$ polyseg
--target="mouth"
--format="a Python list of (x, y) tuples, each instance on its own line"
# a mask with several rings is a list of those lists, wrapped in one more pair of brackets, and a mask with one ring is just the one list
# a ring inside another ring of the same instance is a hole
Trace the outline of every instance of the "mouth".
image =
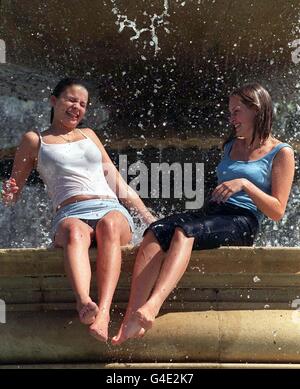
[(66, 113), (70, 118), (74, 120), (78, 120), (79, 118), (79, 113), (75, 113), (69, 112), (67, 111)]

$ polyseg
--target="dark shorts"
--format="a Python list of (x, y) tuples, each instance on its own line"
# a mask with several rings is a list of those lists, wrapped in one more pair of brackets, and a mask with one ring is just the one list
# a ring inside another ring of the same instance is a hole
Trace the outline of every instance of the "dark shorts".
[(199, 210), (193, 211), (188, 211), (181, 213), (172, 215), (153, 223), (144, 231), (144, 236), (148, 230), (152, 231), (163, 250), (168, 251), (172, 238), (176, 228), (181, 228), (186, 236), (195, 238), (193, 250), (200, 250), (217, 248), (221, 246), (252, 246), (259, 228), (258, 220), (252, 212), (237, 206), (229, 204), (219, 204), (210, 202)]

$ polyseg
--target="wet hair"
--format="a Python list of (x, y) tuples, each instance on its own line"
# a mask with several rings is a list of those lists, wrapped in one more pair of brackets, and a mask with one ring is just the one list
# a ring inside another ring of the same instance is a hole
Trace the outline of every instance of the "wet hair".
[[(88, 90), (87, 86), (85, 82), (79, 79), (73, 78), (65, 78), (61, 80), (60, 80), (58, 84), (56, 85), (51, 94), (52, 95), (58, 98), (67, 88), (72, 86), (74, 85), (78, 85), (84, 87), (88, 92)], [(52, 123), (54, 115), (54, 110), (52, 106), (51, 110), (50, 123)]]
[[(235, 89), (231, 92), (230, 97), (234, 96), (238, 96), (245, 105), (249, 108), (256, 108), (257, 114), (254, 120), (254, 130), (251, 142), (252, 145), (257, 136), (262, 144), (270, 135), (272, 130), (273, 114), (273, 110), (272, 101), (269, 93), (263, 86), (258, 83), (250, 83)], [(223, 144), (223, 146), (231, 140), (236, 137), (234, 128)]]

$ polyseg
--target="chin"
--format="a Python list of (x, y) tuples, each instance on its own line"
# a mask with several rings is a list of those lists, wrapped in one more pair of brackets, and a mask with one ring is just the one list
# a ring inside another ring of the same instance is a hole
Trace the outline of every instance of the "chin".
[(65, 127), (70, 128), (75, 128), (77, 126), (79, 122), (76, 120), (77, 121), (69, 120), (68, 121), (64, 121), (63, 124)]

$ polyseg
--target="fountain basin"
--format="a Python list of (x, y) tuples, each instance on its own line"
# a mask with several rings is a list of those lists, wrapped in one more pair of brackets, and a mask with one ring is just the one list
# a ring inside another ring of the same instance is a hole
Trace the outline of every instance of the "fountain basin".
[[(184, 363), (186, 367), (191, 363), (300, 363), (300, 328), (297, 314), (300, 280), (300, 248), (238, 248), (232, 247), (193, 253), (188, 269), (178, 286), (165, 303), (154, 327), (140, 340), (131, 340), (118, 347), (100, 343), (89, 336), (87, 329), (77, 321), (73, 294), (64, 274), (62, 249), (0, 249), (0, 298), (6, 302), (6, 324), (1, 324), (2, 340), (0, 347), (1, 365), (12, 364), (121, 363)], [(123, 268), (113, 303), (110, 335), (115, 334), (128, 299), (130, 279), (136, 248), (127, 247), (123, 249)], [(91, 249), (91, 264), (95, 267), (95, 251)], [(95, 297), (96, 290), (94, 280), (91, 294)]]

